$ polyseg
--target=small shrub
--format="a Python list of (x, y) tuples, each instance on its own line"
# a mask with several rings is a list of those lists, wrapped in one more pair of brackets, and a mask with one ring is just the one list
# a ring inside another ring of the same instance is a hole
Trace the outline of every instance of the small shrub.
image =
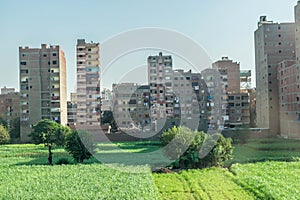
[(55, 163), (58, 165), (65, 165), (70, 164), (70, 161), (66, 158), (61, 158)]
[(10, 138), (8, 130), (2, 125), (0, 125), (0, 144), (5, 144), (9, 142), (10, 140)]

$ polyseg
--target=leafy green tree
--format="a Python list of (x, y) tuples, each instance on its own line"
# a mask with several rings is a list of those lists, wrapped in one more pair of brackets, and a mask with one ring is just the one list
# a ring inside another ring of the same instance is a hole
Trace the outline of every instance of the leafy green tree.
[(172, 163), (172, 167), (177, 168), (196, 168), (194, 169), (216, 166), (224, 166), (224, 162), (232, 158), (232, 154), (233, 150), (231, 138), (225, 138), (222, 134), (217, 134), (209, 135), (203, 132), (193, 131), (185, 127), (174, 128), (170, 129), (163, 133), (161, 140), (162, 143), (165, 147), (165, 151), (166, 155), (176, 161)]
[(117, 130), (118, 126), (117, 128), (117, 124), (113, 116), (113, 115), (112, 111), (105, 111), (102, 113), (101, 122), (103, 124), (109, 124), (111, 126), (112, 130)]
[(35, 144), (44, 144), (46, 148), (47, 146), (48, 148), (48, 154), (49, 152), (48, 161), (51, 166), (52, 164), (52, 160), (53, 156), (52, 149), (54, 145), (61, 146), (63, 146), (65, 142), (65, 138), (66, 136), (70, 131), (70, 129), (55, 122), (48, 119), (47, 119), (39, 121), (39, 122), (33, 126), (33, 130), (30, 136)]
[(74, 131), (67, 135), (66, 140), (65, 148), (67, 152), (68, 152), (73, 156), (74, 160), (78, 163), (84, 163), (82, 162), (86, 159), (89, 159), (94, 151), (95, 147), (91, 134), (89, 132), (82, 130), (74, 130)]
[(10, 137), (15, 139), (20, 138), (20, 118), (14, 118), (16, 119), (12, 120), (10, 127), (10, 132), (9, 130)]
[(0, 125), (0, 144), (4, 144), (8, 143), (10, 139), (9, 133), (7, 129), (8, 128), (6, 128), (2, 125)]
[(8, 129), (9, 128), (8, 125), (7, 121), (0, 117), (0, 126), (1, 124), (4, 128)]

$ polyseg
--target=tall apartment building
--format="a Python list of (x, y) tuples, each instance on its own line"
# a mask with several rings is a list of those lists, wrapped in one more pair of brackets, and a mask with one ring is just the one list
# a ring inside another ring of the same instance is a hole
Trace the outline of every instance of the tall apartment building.
[(221, 128), (222, 129), (225, 124), (229, 121), (228, 110), (227, 99), (226, 80), (226, 75), (221, 73), (216, 69), (208, 68), (204, 70), (201, 73), (206, 83), (208, 93), (207, 100), (208, 122), (210, 131), (211, 130), (217, 130)]
[(284, 61), (279, 64), (278, 69), (279, 94), (280, 131), (282, 136), (290, 138), (300, 139), (300, 80), (300, 64), (295, 61)]
[(269, 128), (271, 134), (275, 135), (279, 134), (279, 106), (278, 95), (279, 97), (278, 89), (277, 72), (278, 64), (284, 60), (295, 60), (295, 23), (276, 23), (266, 20), (268, 19), (263, 15), (258, 23), (258, 28), (255, 32), (255, 54), (256, 76), (256, 96), (257, 126), (261, 128)]
[(30, 140), (28, 134), (32, 131), (31, 126), (42, 119), (50, 119), (63, 125), (67, 125), (67, 101), (66, 78), (66, 62), (64, 53), (60, 46), (47, 46), (46, 44), (42, 44), (40, 48), (19, 47), (20, 89), (20, 94), (21, 98), (20, 102), (21, 110), (20, 116), (21, 124), (21, 141), (26, 142)]
[(1, 88), (1, 94), (7, 94), (16, 92), (16, 89), (14, 88), (10, 88), (5, 87)]
[(239, 93), (240, 91), (240, 64), (236, 62), (234, 62), (227, 57), (222, 57), (222, 59), (214, 63), (213, 63), (212, 67), (213, 69), (217, 69), (221, 72), (222, 70), (226, 75), (227, 73), (227, 81), (228, 83), (227, 88), (227, 92), (230, 93), (234, 94), (235, 93)]
[(174, 102), (174, 118), (181, 118), (181, 124), (188, 126), (194, 126), (190, 124), (193, 123), (199, 127), (189, 127), (200, 130), (207, 131), (208, 125), (207, 107), (206, 105), (208, 93), (205, 81), (203, 79), (201, 73), (194, 73), (190, 70), (186, 72), (182, 69), (173, 71), (174, 76), (173, 85), (173, 90), (175, 95)]
[(295, 25), (295, 45), (296, 61), (299, 62), (300, 62), (300, 1), (297, 1), (297, 4), (294, 8)]
[(137, 109), (136, 92), (138, 88), (138, 85), (133, 83), (122, 83), (120, 84), (113, 84), (113, 107), (112, 109), (114, 118), (116, 122), (118, 127), (121, 129), (132, 128), (138, 125), (136, 123), (132, 116), (133, 113), (136, 113)]
[(5, 93), (5, 91), (3, 95), (2, 93), (0, 96), (0, 117), (1, 119), (6, 121), (9, 125), (13, 120), (20, 118), (20, 93), (18, 92), (13, 92)]
[(77, 123), (77, 127), (89, 130), (96, 130), (100, 128), (101, 105), (100, 92), (100, 47), (99, 43), (86, 43), (84, 39), (78, 39), (76, 48), (77, 60)]
[(150, 97), (151, 107), (150, 105), (151, 113), (150, 118), (154, 128), (153, 130), (156, 129), (158, 120), (172, 118), (174, 114), (174, 105), (173, 82), (173, 72), (172, 67), (173, 65), (171, 56), (165, 56), (160, 52), (158, 56), (149, 56), (147, 61), (148, 65), (148, 81), (150, 88)]

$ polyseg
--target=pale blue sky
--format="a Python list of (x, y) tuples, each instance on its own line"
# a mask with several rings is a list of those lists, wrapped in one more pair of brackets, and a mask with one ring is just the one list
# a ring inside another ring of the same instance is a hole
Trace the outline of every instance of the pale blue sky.
[[(6, 86), (18, 88), (18, 46), (40, 47), (40, 43), (53, 44), (59, 44), (65, 52), (67, 60), (68, 76), (68, 92), (73, 91), (75, 87), (76, 68), (75, 53), (76, 40), (83, 37), (88, 41), (102, 42), (113, 35), (132, 29), (146, 27), (155, 27), (171, 29), (182, 33), (192, 38), (204, 48), (213, 61), (217, 60), (223, 56), (228, 56), (232, 59), (241, 63), (241, 68), (254, 70), (254, 46), (253, 35), (260, 15), (267, 15), (270, 20), (282, 22), (294, 21), (293, 10), (297, 0), (253, 0), (249, 1), (237, 0), (222, 0), (218, 1), (196, 0), (183, 1), (179, 0), (122, 0), (118, 1), (90, 0), (80, 1), (54, 0), (50, 1), (30, 0), (23, 1), (11, 0), (0, 0), (0, 27), (1, 33), (0, 42), (1, 46), (0, 51), (0, 87)], [(122, 67), (127, 67), (125, 62)]]

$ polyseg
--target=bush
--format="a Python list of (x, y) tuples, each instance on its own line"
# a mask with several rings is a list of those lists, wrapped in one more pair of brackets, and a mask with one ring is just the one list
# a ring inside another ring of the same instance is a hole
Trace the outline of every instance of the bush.
[(76, 162), (83, 163), (83, 162), (85, 159), (89, 159), (92, 155), (93, 152), (95, 148), (91, 135), (87, 132), (82, 130), (77, 131), (76, 129), (76, 131), (72, 131), (71, 133), (67, 135), (66, 140), (65, 148), (67, 152), (71, 154)]
[(0, 144), (5, 144), (9, 142), (10, 140), (10, 138), (8, 130), (2, 125), (0, 125)]
[(66, 158), (61, 158), (55, 163), (58, 165), (65, 165), (70, 164), (70, 161)]
[(233, 149), (232, 144), (232, 140), (229, 138), (225, 138), (221, 134), (217, 134), (209, 135), (203, 132), (193, 131), (185, 127), (174, 128), (170, 129), (163, 133), (161, 140), (163, 145), (167, 145), (164, 149), (167, 156), (171, 159), (176, 161), (172, 163), (171, 167), (176, 168), (193, 169), (210, 167), (215, 166), (224, 166), (224, 162), (232, 158), (232, 153)]

